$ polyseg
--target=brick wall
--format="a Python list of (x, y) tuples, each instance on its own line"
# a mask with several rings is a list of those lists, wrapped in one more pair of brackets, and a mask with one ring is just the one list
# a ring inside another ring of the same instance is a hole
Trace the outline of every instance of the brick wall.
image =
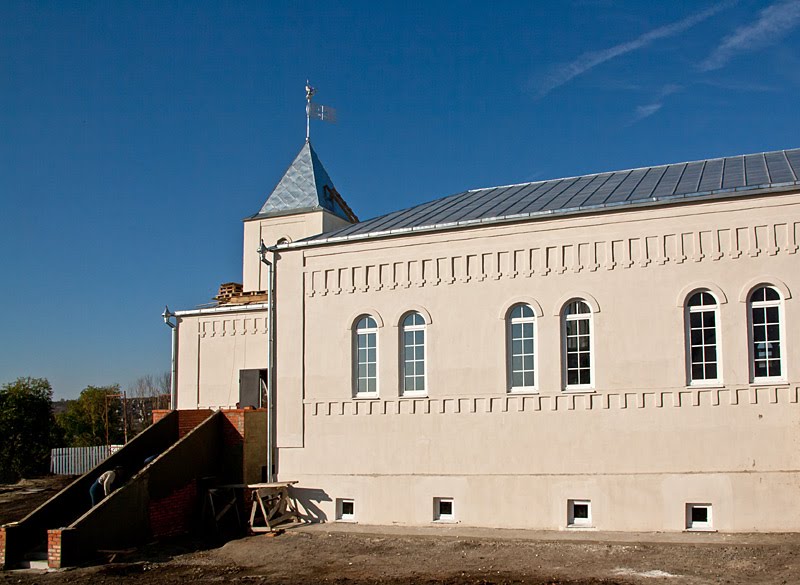
[(245, 410), (227, 410), (223, 412), (228, 424), (223, 424), (223, 441), (226, 446), (239, 445), (243, 444), (245, 431)]
[[(148, 511), (151, 532), (154, 537), (161, 538), (185, 533), (192, 529), (198, 511), (199, 497), (197, 481), (193, 480), (162, 499), (151, 500)], [(236, 409), (223, 411), (225, 419), (222, 425), (222, 441), (225, 447), (238, 448), (238, 454), (229, 463), (241, 469), (241, 449), (244, 444), (245, 424), (245, 410)], [(179, 437), (182, 438), (209, 417), (210, 410), (181, 410), (177, 412), (178, 420)], [(170, 411), (153, 411), (154, 423), (164, 418)], [(231, 456), (230, 451), (227, 456)]]
[(158, 422), (171, 412), (170, 410), (162, 410), (154, 409), (152, 412), (152, 420), (153, 424)]
[(178, 435), (181, 439), (209, 417), (211, 411), (205, 410), (183, 410), (178, 412)]
[[(242, 409), (223, 410), (224, 415), (230, 424), (224, 425), (223, 438), (226, 445), (242, 444), (245, 431), (245, 414), (246, 410)], [(178, 415), (179, 438), (181, 438), (209, 417), (211, 411), (205, 410), (179, 410)], [(171, 412), (170, 410), (153, 410), (153, 423), (158, 422)]]
[(192, 480), (166, 497), (158, 500), (151, 501), (149, 507), (149, 515), (151, 531), (154, 537), (161, 537), (172, 536), (188, 532), (191, 528), (197, 505), (197, 487), (196, 480)]
[[(211, 411), (206, 408), (201, 410), (181, 410), (177, 411), (178, 417), (178, 426), (179, 438), (182, 438), (210, 416)], [(168, 415), (172, 411), (168, 410), (153, 410), (152, 415), (154, 425)]]

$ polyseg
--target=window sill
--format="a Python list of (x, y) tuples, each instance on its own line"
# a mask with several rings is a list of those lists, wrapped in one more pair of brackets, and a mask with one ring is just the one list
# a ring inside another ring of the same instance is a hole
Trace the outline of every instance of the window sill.
[(592, 387), (567, 387), (562, 390), (563, 393), (577, 394), (584, 393), (596, 393), (596, 389)]
[(699, 527), (697, 528), (688, 528), (684, 530), (684, 532), (691, 533), (716, 533), (717, 531), (716, 529), (709, 527), (707, 528), (703, 528)]
[(361, 395), (356, 395), (352, 398), (355, 400), (380, 400), (380, 397), (376, 394), (363, 394)]
[(756, 378), (751, 381), (750, 385), (755, 386), (773, 385), (780, 384), (788, 384), (787, 379), (781, 377), (779, 378)]
[(595, 531), (597, 530), (595, 526), (593, 525), (571, 524), (569, 524), (565, 527), (569, 530), (580, 530)]
[(507, 390), (507, 394), (512, 395), (535, 395), (539, 394), (539, 390), (534, 387), (520, 387), (518, 388), (511, 388)]
[(437, 519), (432, 521), (433, 524), (456, 524), (459, 522), (455, 519)]
[(346, 518), (339, 518), (334, 521), (338, 523), (356, 524), (358, 522), (353, 518), (354, 519)]
[(703, 382), (691, 383), (687, 385), (687, 389), (712, 389), (725, 388), (725, 384), (721, 381), (710, 381), (708, 382)]
[(399, 399), (413, 399), (428, 398), (428, 394), (426, 393), (407, 393), (399, 395)]

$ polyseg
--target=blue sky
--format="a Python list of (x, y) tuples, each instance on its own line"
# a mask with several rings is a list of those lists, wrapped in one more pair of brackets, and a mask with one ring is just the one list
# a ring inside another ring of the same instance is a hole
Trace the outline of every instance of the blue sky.
[(447, 3), (367, 2), (6, 2), (0, 4), (0, 300), (4, 311), (0, 333), (0, 383), (27, 375), (50, 378), (57, 398), (75, 397), (87, 384), (130, 384), (139, 376), (169, 369), (169, 332), (159, 316), (165, 303), (180, 310), (211, 300), (220, 282), (241, 281), (242, 218), (256, 212), (302, 145), (305, 131), (304, 88), (306, 77), (319, 89), (318, 101), (338, 109), (338, 124), (313, 126), (311, 140), (336, 185), (355, 212), (364, 219), (470, 188), (800, 146), (800, 0), (704, 2), (612, 2), (608, 1)]

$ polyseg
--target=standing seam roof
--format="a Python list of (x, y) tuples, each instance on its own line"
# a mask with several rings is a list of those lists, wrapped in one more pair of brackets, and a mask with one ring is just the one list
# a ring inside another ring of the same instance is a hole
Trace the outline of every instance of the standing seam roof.
[(611, 206), (615, 208), (636, 203), (666, 204), (677, 198), (687, 200), (715, 195), (744, 196), (754, 189), (779, 191), (800, 183), (800, 149), (785, 150), (648, 167), (465, 191), (291, 244), (290, 247), (319, 243), (378, 236), (399, 232), (427, 229), (440, 229), (479, 222), (513, 220), (552, 214), (588, 212)]

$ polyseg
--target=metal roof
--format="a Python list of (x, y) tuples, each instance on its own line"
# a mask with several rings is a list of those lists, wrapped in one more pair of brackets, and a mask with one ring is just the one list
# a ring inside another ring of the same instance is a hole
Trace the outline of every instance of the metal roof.
[(259, 212), (248, 219), (281, 215), (324, 209), (348, 221), (358, 221), (336, 190), (330, 178), (310, 143), (306, 142), (264, 204)]
[(290, 244), (291, 247), (401, 234), (409, 232), (440, 230), (479, 224), (513, 221), (552, 215), (588, 213), (606, 209), (623, 209), (627, 206), (667, 204), (682, 200), (743, 196), (757, 192), (777, 192), (800, 186), (800, 149), (794, 149), (656, 166), (520, 184), (469, 190), (372, 219)]

